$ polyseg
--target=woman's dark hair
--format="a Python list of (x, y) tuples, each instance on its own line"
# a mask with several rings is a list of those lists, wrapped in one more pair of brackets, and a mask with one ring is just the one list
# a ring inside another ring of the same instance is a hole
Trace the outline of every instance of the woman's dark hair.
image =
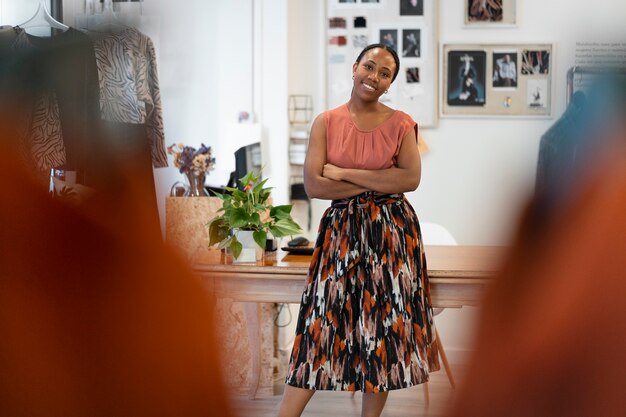
[(376, 44), (371, 44), (365, 47), (358, 56), (355, 63), (359, 63), (362, 58), (366, 52), (372, 49), (376, 48), (380, 48), (385, 50), (389, 52), (392, 56), (395, 62), (396, 66), (395, 71), (392, 78), (392, 83), (396, 78), (399, 72), (400, 62), (399, 58), (396, 51), (392, 48), (384, 44), (380, 43), (374, 43)]

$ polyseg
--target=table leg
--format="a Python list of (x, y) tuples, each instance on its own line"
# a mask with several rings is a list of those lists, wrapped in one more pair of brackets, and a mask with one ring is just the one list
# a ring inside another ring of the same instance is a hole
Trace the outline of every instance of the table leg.
[(250, 303), (245, 303), (245, 307), (244, 307), (248, 331), (249, 347), (251, 356), (252, 370), (251, 380), (249, 386), (249, 399), (255, 399), (259, 384), (261, 367), (261, 350), (260, 341), (261, 337), (259, 327), (259, 307), (258, 303), (248, 302)]
[(454, 390), (456, 386), (454, 379), (451, 368), (448, 361), (447, 356), (444, 349), (437, 329), (436, 330), (436, 336), (438, 343), (438, 351), (441, 357), (444, 367), (446, 373), (448, 377), (450, 384)]

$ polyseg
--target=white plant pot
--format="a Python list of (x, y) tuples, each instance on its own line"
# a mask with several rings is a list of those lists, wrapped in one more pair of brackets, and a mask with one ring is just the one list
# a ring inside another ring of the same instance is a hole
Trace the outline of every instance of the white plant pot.
[(236, 239), (242, 244), (242, 250), (238, 258), (233, 258), (233, 263), (239, 263), (256, 262), (262, 260), (263, 256), (264, 249), (257, 245), (253, 238), (253, 233), (254, 232), (250, 231), (239, 230), (235, 232)]

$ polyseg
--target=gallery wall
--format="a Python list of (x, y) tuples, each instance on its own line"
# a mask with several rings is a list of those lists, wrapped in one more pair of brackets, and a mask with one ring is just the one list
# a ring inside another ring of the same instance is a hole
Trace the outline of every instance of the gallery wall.
[[(493, 116), (440, 118), (437, 127), (421, 130), (431, 151), (423, 156), (423, 169), (422, 182), (418, 190), (407, 195), (423, 221), (437, 222), (447, 227), (461, 244), (506, 244), (510, 240), (521, 208), (533, 189), (539, 141), (541, 136), (565, 109), (566, 70), (572, 65), (576, 41), (596, 38), (600, 34), (617, 39), (623, 32), (621, 21), (626, 14), (626, 2), (615, 0), (601, 0), (591, 5), (582, 1), (553, 0), (549, 2), (534, 0), (518, 0), (516, 24), (508, 27), (467, 27), (464, 23), (464, 0), (441, 0), (439, 16), (439, 44), (522, 43), (551, 43), (555, 47), (552, 65), (552, 116), (548, 118)], [(310, 49), (318, 49), (318, 45), (327, 41), (326, 37), (320, 37), (318, 32), (326, 27), (326, 21), (319, 23), (319, 31), (298, 39), (291, 38), (290, 43), (305, 45)], [(290, 60), (290, 73), (296, 70), (300, 75), (309, 74), (308, 80), (319, 78), (319, 70)], [(289, 1), (290, 6), (296, 7), (303, 2)], [(314, 96), (325, 95), (324, 90), (320, 89)], [(316, 215), (325, 206), (320, 203)], [(324, 8), (319, 1), (317, 7)]]
[(440, 20), (440, 43), (471, 43), (490, 42), (507, 43), (546, 42), (556, 45), (553, 60), (553, 119), (491, 117), (479, 118), (441, 119), (438, 129), (424, 132), (432, 151), (424, 157), (424, 173), (421, 191), (410, 196), (422, 218), (445, 224), (462, 244), (489, 244), (506, 243), (515, 224), (520, 207), (533, 189), (539, 141), (541, 136), (563, 111), (565, 107), (566, 70), (574, 63), (575, 43), (580, 40), (596, 38), (599, 31), (610, 33), (613, 27), (620, 31), (621, 21), (626, 11), (626, 2), (614, 0), (601, 0), (592, 6), (582, 1), (553, 0), (549, 2), (534, 0), (518, 1), (518, 22), (516, 27), (505, 29), (467, 29), (463, 27), (463, 0), (444, 0)]

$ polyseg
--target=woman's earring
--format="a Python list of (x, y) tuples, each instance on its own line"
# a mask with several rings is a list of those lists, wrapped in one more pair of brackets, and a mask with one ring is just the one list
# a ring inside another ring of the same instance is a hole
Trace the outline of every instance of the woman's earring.
[(388, 90), (386, 90), (385, 89), (384, 94), (387, 94), (388, 92)]
[(355, 75), (353, 73), (352, 79), (354, 80), (355, 79)]

